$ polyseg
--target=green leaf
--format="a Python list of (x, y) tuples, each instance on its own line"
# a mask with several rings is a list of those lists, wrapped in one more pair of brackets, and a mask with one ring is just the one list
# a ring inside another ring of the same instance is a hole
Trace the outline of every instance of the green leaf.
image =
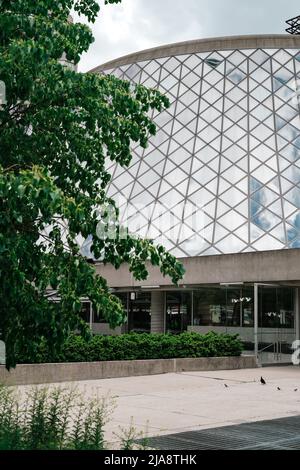
[[(32, 354), (42, 338), (50, 353), (59, 351), (70, 331), (78, 330), (87, 335), (87, 328), (80, 316), (81, 298), (90, 299), (112, 327), (122, 324), (126, 318), (121, 303), (110, 294), (106, 281), (96, 275), (95, 268), (79, 253), (78, 240), (91, 239), (94, 254), (105, 263), (109, 263), (118, 268), (125, 262), (136, 279), (146, 279), (148, 273), (146, 267), (148, 261), (155, 265), (176, 284), (182, 276), (182, 265), (162, 247), (132, 236), (119, 224), (117, 206), (106, 194), (111, 175), (106, 169), (106, 158), (125, 168), (130, 164), (133, 141), (143, 147), (147, 147), (149, 136), (155, 134), (155, 126), (149, 117), (151, 109), (161, 110), (169, 104), (168, 100), (156, 90), (148, 90), (140, 85), (133, 87), (129, 83), (112, 76), (78, 73), (60, 62), (62, 55), (76, 64), (94, 40), (91, 31), (86, 24), (70, 22), (68, 18), (72, 9), (94, 23), (100, 10), (97, 0), (31, 0), (0, 1), (0, 78), (6, 85), (7, 102), (0, 110), (0, 300), (1, 304), (0, 325), (1, 339), (5, 340), (7, 353), (7, 367), (15, 366), (18, 353)], [(101, 218), (101, 207), (113, 205), (115, 216), (112, 221)], [(116, 236), (97, 237), (97, 227), (100, 222)], [(61, 302), (53, 302), (46, 291), (51, 285)], [(120, 0), (107, 0), (106, 4), (120, 3)]]

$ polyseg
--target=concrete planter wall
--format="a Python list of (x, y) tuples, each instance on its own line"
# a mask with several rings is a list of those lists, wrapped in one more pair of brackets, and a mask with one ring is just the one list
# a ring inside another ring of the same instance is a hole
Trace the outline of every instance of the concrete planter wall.
[(257, 367), (255, 357), (253, 356), (242, 356), (240, 357), (228, 357), (196, 358), (140, 360), (126, 361), (113, 361), (74, 363), (58, 363), (36, 364), (20, 365), (8, 372), (4, 366), (0, 366), (0, 382), (9, 385), (24, 385), (73, 381), (88, 380), (148, 375), (189, 371), (201, 371), (252, 368)]

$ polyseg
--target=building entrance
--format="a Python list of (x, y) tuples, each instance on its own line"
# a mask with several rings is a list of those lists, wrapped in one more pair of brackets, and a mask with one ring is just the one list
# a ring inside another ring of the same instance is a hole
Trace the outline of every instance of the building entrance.
[(298, 311), (298, 289), (290, 287), (285, 287), (265, 285), (255, 285), (255, 346), (259, 365), (287, 363), (292, 363), (293, 344), (297, 337), (296, 331), (298, 323), (297, 319)]

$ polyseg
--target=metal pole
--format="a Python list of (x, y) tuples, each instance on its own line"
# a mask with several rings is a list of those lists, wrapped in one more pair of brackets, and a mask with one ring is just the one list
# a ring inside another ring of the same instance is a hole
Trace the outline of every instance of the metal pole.
[(300, 315), (299, 308), (299, 290), (300, 289), (296, 288), (294, 294), (294, 299), (295, 317), (295, 339), (298, 340), (300, 339), (300, 322), (299, 313)]
[[(240, 300), (240, 326), (242, 329), (243, 325), (243, 302)], [(243, 292), (241, 288), (240, 290), (240, 298), (241, 300), (243, 297)]]
[(166, 333), (166, 321), (167, 311), (167, 307), (166, 302), (167, 302), (166, 298), (167, 300), (167, 294), (165, 290), (164, 293), (164, 312), (163, 327), (163, 331), (165, 335)]
[(191, 328), (193, 331), (194, 321), (194, 291), (192, 291), (191, 302), (191, 324), (192, 328)]
[(92, 331), (93, 315), (93, 306), (91, 301), (90, 304), (90, 316), (89, 320), (90, 320), (89, 322), (90, 326), (90, 330)]
[(258, 284), (254, 284), (254, 349), (257, 362), (258, 362)]
[(127, 318), (126, 322), (124, 326), (124, 329), (125, 333), (128, 333), (129, 318), (129, 314), (130, 298), (130, 292), (127, 292), (126, 303), (126, 310)]

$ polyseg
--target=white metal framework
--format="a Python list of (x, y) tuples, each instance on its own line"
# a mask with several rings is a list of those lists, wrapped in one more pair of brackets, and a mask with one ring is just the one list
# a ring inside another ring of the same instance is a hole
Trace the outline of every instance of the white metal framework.
[[(108, 195), (121, 199), (121, 212), (131, 228), (139, 217), (139, 234), (160, 241), (177, 257), (208, 255), (300, 247), (300, 104), (299, 100), (300, 82), (300, 49), (259, 49), (224, 50), (197, 53), (146, 60), (104, 71), (124, 79), (158, 89), (169, 97), (171, 104), (169, 109), (152, 116), (158, 128), (157, 135), (151, 139), (147, 149), (133, 148), (133, 159), (128, 169), (123, 169), (118, 165), (108, 163), (113, 176)], [(135, 209), (129, 217), (125, 212), (128, 203)]]

